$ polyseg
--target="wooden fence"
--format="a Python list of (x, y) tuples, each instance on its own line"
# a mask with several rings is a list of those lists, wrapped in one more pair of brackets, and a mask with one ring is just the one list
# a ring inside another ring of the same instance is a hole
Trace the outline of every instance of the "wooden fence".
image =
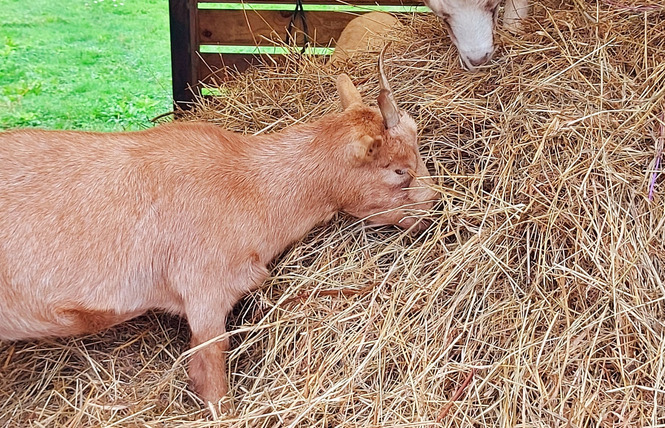
[(254, 0), (250, 1), (170, 0), (170, 15), (173, 94), (176, 107), (186, 109), (196, 95), (200, 95), (203, 85), (227, 78), (228, 67), (242, 72), (250, 65), (265, 60), (266, 56), (276, 57), (288, 52), (289, 46), (305, 47), (305, 54), (323, 55), (330, 54), (335, 41), (349, 21), (360, 14), (374, 10), (409, 13), (428, 11), (419, 0), (354, 0), (350, 3), (333, 0), (300, 0), (284, 1)]

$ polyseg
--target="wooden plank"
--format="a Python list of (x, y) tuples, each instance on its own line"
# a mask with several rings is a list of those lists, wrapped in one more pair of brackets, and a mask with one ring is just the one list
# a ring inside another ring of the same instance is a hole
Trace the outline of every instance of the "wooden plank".
[[(287, 29), (291, 20), (292, 12), (268, 11), (212, 10), (199, 10), (199, 19), (198, 38), (200, 44), (250, 45), (255, 46), (275, 44), (273, 42), (287, 42)], [(306, 18), (309, 40), (320, 46), (328, 46), (333, 39), (337, 39), (350, 20), (356, 17), (356, 14), (340, 12), (308, 12)], [(294, 22), (296, 27), (302, 31), (302, 22), (297, 18)], [(302, 34), (297, 37), (298, 44), (302, 45), (304, 40)]]
[(251, 65), (257, 65), (267, 61), (267, 57), (258, 55), (236, 54), (200, 54), (199, 59), (200, 66), (198, 70), (197, 80), (206, 84), (213, 82), (221, 82), (231, 77), (226, 68), (239, 72), (245, 71)]
[(238, 54), (200, 54), (200, 62), (201, 66), (198, 70), (197, 80), (205, 85), (216, 82), (218, 83), (226, 80), (234, 75), (228, 71), (231, 70), (235, 72), (243, 72), (252, 65), (272, 64), (274, 63), (283, 65), (287, 57), (283, 55), (274, 55), (270, 54), (262, 55)]
[[(321, 0), (303, 0), (304, 6), (315, 4), (340, 5), (408, 5), (421, 6), (424, 4), (419, 0), (353, 0), (349, 1)], [(240, 3), (272, 4), (277, 3), (283, 3), (292, 4), (295, 9), (295, 0), (288, 1), (286, 0), (253, 0), (249, 1), (245, 0), (231, 0), (227, 1), (213, 0), (198, 0), (197, 3), (202, 4), (217, 4)]]
[[(416, 4), (404, 5), (347, 4), (316, 4), (308, 3), (303, 5), (304, 12), (347, 12), (362, 13), (372, 11), (381, 11), (395, 13), (427, 13), (431, 10), (425, 6)], [(291, 12), (295, 10), (295, 6), (290, 3), (258, 3), (254, 2), (248, 3), (198, 3), (198, 10), (250, 10), (263, 11), (267, 10)]]
[(200, 45), (200, 53), (205, 54), (233, 54), (256, 55), (287, 55), (291, 54), (320, 55), (332, 55), (334, 51), (334, 47), (304, 46), (271, 45), (265, 46), (241, 45)]

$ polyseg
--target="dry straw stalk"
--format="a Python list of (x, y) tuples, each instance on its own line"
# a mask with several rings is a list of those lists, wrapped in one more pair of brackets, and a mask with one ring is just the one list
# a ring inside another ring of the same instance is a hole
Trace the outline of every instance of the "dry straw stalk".
[[(665, 187), (660, 169), (665, 107), (665, 9), (660, 1), (551, 1), (533, 4), (533, 14), (519, 34), (497, 33), (500, 48), (491, 67), (475, 75), (462, 71), (441, 24), (433, 17), (406, 17), (404, 34), (395, 35), (386, 66), (397, 101), (420, 123), (422, 147), (442, 198), (432, 214), (435, 222), (427, 232), (414, 238), (391, 228), (375, 230), (343, 217), (315, 230), (276, 261), (269, 282), (239, 305), (231, 326), (234, 346), (229, 364), (236, 414), (214, 418), (187, 391), (182, 353), (188, 348), (185, 322), (163, 314), (151, 314), (96, 335), (79, 338), (0, 344), (0, 426), (318, 427), (630, 427), (665, 426), (665, 215)], [(227, 96), (202, 102), (191, 116), (242, 132), (270, 132), (338, 109), (333, 70), (320, 60), (292, 58), (283, 66), (250, 72), (222, 86)], [(376, 52), (357, 57), (345, 68), (368, 102), (377, 98)]]

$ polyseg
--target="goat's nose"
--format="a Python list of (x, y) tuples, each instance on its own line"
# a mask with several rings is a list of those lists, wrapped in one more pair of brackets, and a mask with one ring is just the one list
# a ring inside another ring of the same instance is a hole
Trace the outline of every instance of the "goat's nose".
[(470, 58), (468, 59), (469, 63), (474, 67), (477, 67), (486, 64), (491, 58), (492, 53), (488, 53), (483, 56), (479, 58), (474, 58), (476, 59)]

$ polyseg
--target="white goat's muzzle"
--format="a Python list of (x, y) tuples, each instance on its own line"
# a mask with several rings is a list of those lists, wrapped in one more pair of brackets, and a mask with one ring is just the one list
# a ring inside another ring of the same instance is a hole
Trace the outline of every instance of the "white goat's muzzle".
[(451, 37), (459, 52), (462, 63), (469, 71), (476, 71), (481, 66), (487, 63), (491, 59), (494, 52), (493, 32), (494, 28), (494, 19), (491, 13), (486, 11), (472, 10), (463, 10), (458, 13), (450, 16), (449, 23), (449, 29), (451, 33)]

